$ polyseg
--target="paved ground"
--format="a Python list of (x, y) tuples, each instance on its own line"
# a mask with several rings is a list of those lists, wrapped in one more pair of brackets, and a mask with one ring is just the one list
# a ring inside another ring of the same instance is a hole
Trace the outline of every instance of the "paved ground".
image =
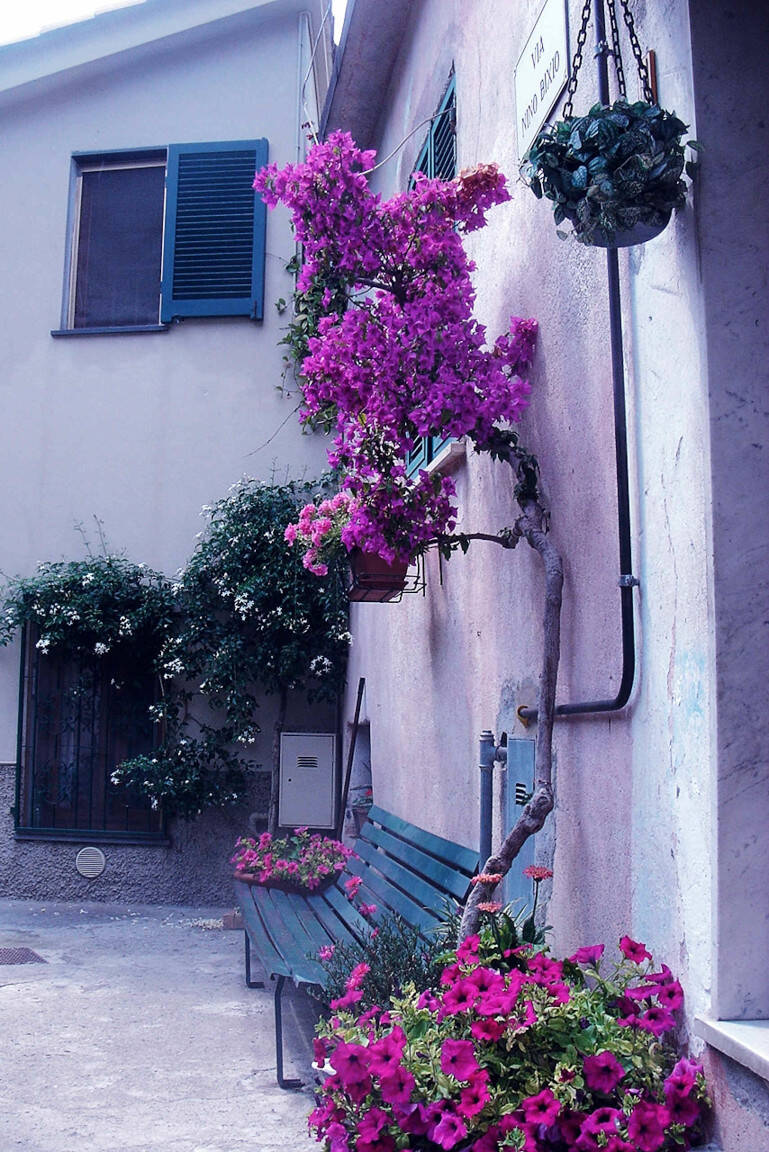
[[(306, 1116), (312, 1106), (311, 1087), (300, 1092), (283, 1091), (275, 1085), (272, 992), (246, 989), (243, 980), (243, 934), (202, 926), (220, 918), (223, 910), (35, 903), (0, 900), (0, 948), (29, 947), (47, 963), (0, 965), (0, 1151), (7, 1152), (301, 1152), (319, 1148), (307, 1135)], [(311, 1085), (311, 1011), (304, 997), (287, 996), (287, 1074), (297, 1071)]]

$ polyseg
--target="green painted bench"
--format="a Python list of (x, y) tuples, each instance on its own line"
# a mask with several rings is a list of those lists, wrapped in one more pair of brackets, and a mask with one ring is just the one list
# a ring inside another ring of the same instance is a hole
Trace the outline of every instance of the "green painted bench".
[(264, 987), (264, 982), (252, 979), (251, 965), (252, 951), (267, 977), (276, 981), (274, 994), (277, 1080), (281, 1088), (301, 1088), (301, 1081), (284, 1078), (281, 998), (286, 979), (297, 987), (323, 984), (326, 972), (313, 958), (324, 944), (361, 941), (371, 926), (349, 899), (344, 884), (353, 875), (361, 878), (356, 903), (376, 905), (375, 921), (392, 911), (420, 930), (435, 926), (445, 913), (446, 898), (464, 902), (471, 878), (478, 866), (478, 853), (410, 824), (375, 805), (354, 845), (356, 853), (332, 886), (322, 892), (298, 894), (235, 881), (235, 893), (243, 915), (245, 932), (245, 976), (248, 987)]

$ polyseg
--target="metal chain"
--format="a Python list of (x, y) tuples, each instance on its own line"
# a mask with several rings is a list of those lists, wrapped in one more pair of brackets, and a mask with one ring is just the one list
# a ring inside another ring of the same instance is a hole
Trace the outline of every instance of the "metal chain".
[[(655, 98), (651, 86), (648, 69), (644, 60), (640, 44), (636, 33), (635, 26), (628, 0), (620, 0), (626, 26), (628, 30), (631, 45), (643, 91), (644, 99), (651, 104), (655, 103)], [(613, 0), (609, 0), (612, 7), (613, 7)]]
[(582, 12), (581, 25), (577, 37), (575, 54), (572, 61), (571, 74), (567, 88), (567, 97), (562, 114), (564, 119), (568, 119), (572, 116), (573, 108), (573, 100), (577, 86), (579, 69), (583, 60), (583, 51), (587, 36), (587, 28), (590, 17), (592, 0), (585, 0)]
[(621, 98), (626, 99), (627, 95), (625, 78), (619, 39), (619, 31), (616, 14), (615, 0), (606, 0), (609, 14), (612, 46), (611, 51), (617, 77), (618, 94)]

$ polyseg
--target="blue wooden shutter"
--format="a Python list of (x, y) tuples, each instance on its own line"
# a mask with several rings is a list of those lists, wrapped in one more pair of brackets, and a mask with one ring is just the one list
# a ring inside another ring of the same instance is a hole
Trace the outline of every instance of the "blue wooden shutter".
[(265, 233), (265, 206), (252, 187), (255, 172), (267, 162), (268, 145), (265, 139), (251, 141), (174, 145), (169, 145), (168, 156), (161, 313), (164, 324), (178, 317), (247, 316), (259, 320), (263, 314)]
[[(431, 178), (449, 181), (456, 177), (456, 96), (455, 79), (452, 75), (443, 98), (437, 110), (426, 139), (416, 161), (409, 183), (410, 188), (414, 186), (414, 174), (419, 172)], [(441, 449), (452, 441), (452, 437), (433, 436), (423, 438), (415, 444), (407, 459), (407, 474), (412, 475), (432, 461)]]

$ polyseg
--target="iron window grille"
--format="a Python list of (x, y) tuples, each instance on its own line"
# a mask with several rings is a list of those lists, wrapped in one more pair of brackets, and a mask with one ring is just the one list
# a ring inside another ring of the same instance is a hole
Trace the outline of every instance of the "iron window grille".
[(118, 764), (137, 755), (153, 752), (156, 728), (148, 711), (155, 693), (155, 676), (135, 673), (129, 657), (108, 655), (85, 665), (53, 653), (44, 654), (36, 645), (36, 631), (29, 627), (23, 636), (15, 819), (18, 837), (76, 839), (156, 841), (166, 838), (162, 811), (153, 808), (147, 798), (111, 782), (112, 773)]

